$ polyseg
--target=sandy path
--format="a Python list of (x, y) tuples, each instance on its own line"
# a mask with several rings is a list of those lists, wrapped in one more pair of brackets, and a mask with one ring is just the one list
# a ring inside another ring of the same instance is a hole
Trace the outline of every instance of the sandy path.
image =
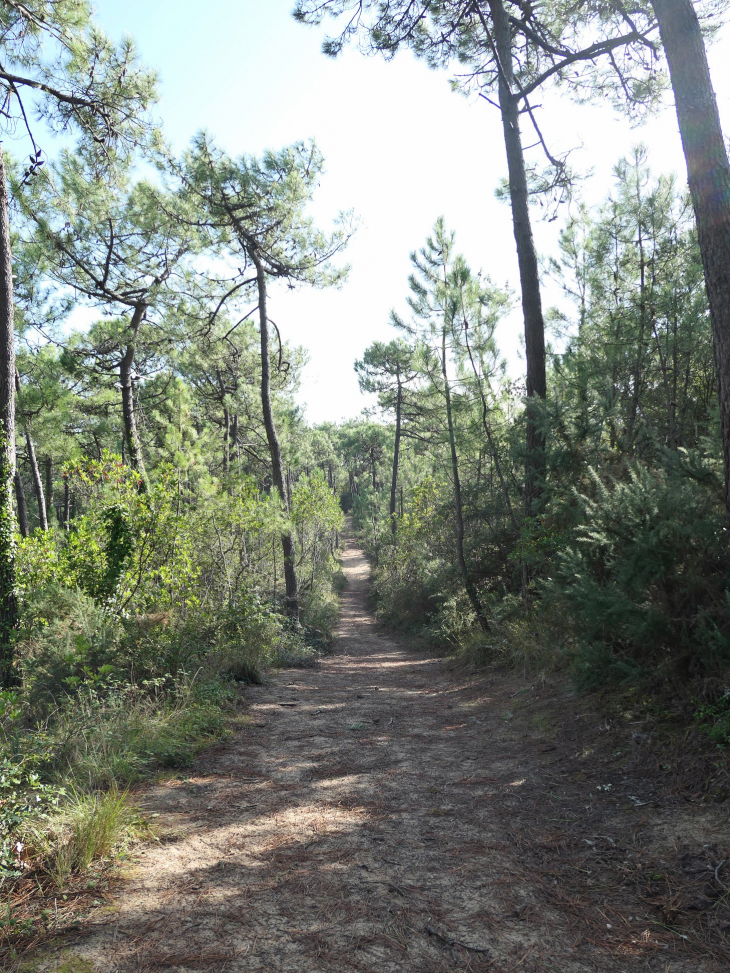
[[(554, 853), (571, 866), (571, 833), (583, 855), (587, 844), (618, 848), (570, 831), (541, 768), (554, 748), (511, 721), (504, 707), (510, 693), (495, 700), (484, 676), (469, 675), (438, 660), (422, 658), (378, 632), (366, 606), (368, 567), (362, 553), (350, 545), (342, 560), (348, 580), (335, 653), (314, 669), (281, 672), (273, 684), (246, 690), (252, 723), (233, 741), (206, 754), (184, 779), (161, 782), (143, 793), (144, 811), (155, 814), (172, 838), (142, 850), (133, 871), (120, 890), (114, 911), (95, 916), (77, 940), (66, 939), (63, 955), (86, 960), (78, 969), (105, 971), (289, 971), (293, 973), (488, 970), (500, 971), (713, 970), (713, 963), (687, 965), (673, 951), (672, 938), (640, 940), (643, 920), (616, 939), (611, 931), (617, 912), (607, 912), (600, 889), (589, 902), (591, 926), (586, 925), (546, 863)], [(516, 821), (528, 792), (545, 814), (535, 842), (539, 872)], [(591, 812), (578, 808), (572, 820), (591, 829)]]

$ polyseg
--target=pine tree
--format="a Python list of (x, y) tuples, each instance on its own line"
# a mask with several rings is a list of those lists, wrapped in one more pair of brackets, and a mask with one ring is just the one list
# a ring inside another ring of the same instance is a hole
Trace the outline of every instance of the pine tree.
[[(322, 286), (339, 283), (347, 270), (335, 270), (330, 261), (345, 245), (351, 232), (349, 217), (343, 216), (334, 232), (328, 236), (317, 230), (304, 212), (322, 172), (323, 158), (313, 144), (296, 144), (277, 153), (269, 152), (259, 159), (247, 155), (235, 160), (218, 148), (202, 133), (176, 169), (182, 192), (196, 212), (195, 224), (206, 228), (220, 253), (228, 256), (234, 264), (225, 298), (219, 302), (216, 312), (231, 298), (255, 294), (259, 322), (261, 357), (261, 405), (271, 461), (273, 484), (287, 513), (289, 505), (282, 454), (271, 399), (272, 371), (270, 329), (279, 330), (269, 316), (269, 281), (276, 280)], [(294, 536), (287, 528), (282, 535), (288, 614), (297, 620), (299, 613)]]
[[(138, 66), (132, 41), (127, 39), (117, 48), (90, 22), (91, 6), (82, 0), (30, 0), (26, 3), (5, 3), (3, 11), (1, 87), (3, 91), (3, 131), (12, 131), (18, 123), (26, 128), (34, 149), (26, 173), (28, 178), (43, 165), (43, 153), (28, 122), (34, 108), (51, 130), (79, 132), (85, 141), (103, 153), (115, 145), (129, 147), (147, 136), (148, 124), (144, 113), (155, 94), (155, 78)], [(12, 254), (5, 155), (0, 151), (0, 420), (3, 440), (0, 459), (0, 681), (5, 688), (13, 683), (12, 633), (17, 621), (14, 557), (14, 518), (12, 504), (12, 485), (15, 473), (15, 368)]]

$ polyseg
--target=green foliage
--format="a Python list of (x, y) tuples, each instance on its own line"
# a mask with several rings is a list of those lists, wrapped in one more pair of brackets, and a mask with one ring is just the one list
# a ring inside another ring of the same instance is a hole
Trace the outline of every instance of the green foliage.
[(24, 858), (24, 843), (21, 838), (28, 823), (47, 818), (49, 811), (56, 807), (64, 794), (64, 790), (43, 782), (40, 773), (33, 767), (35, 762), (32, 757), (21, 758), (0, 754), (0, 879), (20, 875)]
[(131, 805), (127, 793), (113, 788), (109, 792), (88, 794), (72, 792), (59, 809), (39, 826), (31, 824), (25, 829), (23, 836), (26, 843), (25, 853), (31, 858), (40, 857), (43, 869), (49, 873), (57, 890), (62, 891), (68, 878), (73, 872), (85, 872), (92, 863), (110, 857), (138, 827), (139, 816), (137, 810)]
[(227, 696), (222, 687), (197, 683), (187, 676), (175, 681), (162, 679), (154, 681), (157, 685), (128, 686), (102, 694), (87, 690), (57, 714), (49, 742), (53, 747), (53, 759), (58, 771), (90, 790), (116, 785), (123, 786), (148, 777), (160, 768), (184, 767), (206, 746), (225, 735), (226, 730), (223, 706)]
[(695, 711), (695, 720), (710, 739), (714, 741), (719, 748), (726, 749), (730, 744), (730, 691), (726, 688), (722, 695), (714, 702), (704, 702), (700, 704), (697, 700), (693, 701), (697, 707)]
[(569, 671), (578, 689), (585, 691), (593, 691), (607, 685), (624, 685), (640, 682), (645, 674), (640, 665), (629, 658), (621, 658), (605, 641), (581, 642), (575, 651), (569, 654)]
[(701, 482), (689, 475), (688, 464), (678, 461), (661, 470), (632, 465), (623, 481), (592, 476), (593, 496), (576, 494), (579, 512), (572, 542), (558, 556), (553, 578), (545, 582), (550, 597), (567, 607), (582, 638), (599, 641), (626, 655), (635, 664), (657, 657), (664, 650), (691, 655), (711, 665), (713, 651), (704, 644), (706, 628), (714, 626), (723, 636), (723, 658), (730, 658), (730, 629), (725, 594), (727, 583), (724, 519), (719, 503)]
[[(548, 398), (532, 409), (545, 436), (547, 466), (538, 516), (525, 517), (523, 495), (525, 414), (521, 388), (506, 380), (495, 344), (494, 324), (509, 298), (473, 275), (453, 253), (453, 238), (437, 223), (432, 240), (413, 258), (417, 270), (410, 282), (413, 322), (392, 321), (415, 342), (410, 360), (416, 374), (407, 393), (394, 533), (390, 528), (386, 491), (368, 468), (366, 447), (342, 442), (355, 524), (374, 562), (377, 613), (391, 624), (418, 629), (441, 644), (466, 650), (471, 656), (552, 667), (562, 661), (583, 689), (641, 679), (719, 675), (730, 666), (730, 600), (711, 332), (695, 230), (688, 201), (671, 178), (653, 178), (642, 146), (615, 167), (616, 187), (601, 208), (579, 211), (563, 232), (560, 258), (550, 268), (575, 306), (575, 316), (554, 309), (550, 321), (565, 350), (553, 355)], [(388, 395), (380, 404), (392, 413), (392, 383), (385, 348), (378, 345), (356, 367), (362, 381), (382, 383)], [(454, 531), (458, 468), (464, 525), (463, 566)], [(492, 630), (479, 633), (474, 607), (480, 601)], [(544, 653), (533, 647), (538, 637), (561, 647)], [(468, 579), (477, 595), (464, 598)]]
[(14, 680), (13, 664), (14, 660), (13, 645), (16, 620), (17, 574), (15, 560), (17, 540), (17, 526), (12, 500), (11, 486), (13, 478), (13, 470), (8, 461), (6, 445), (7, 441), (0, 421), (0, 670), (0, 685), (4, 689), (10, 689)]
[(24, 688), (24, 702), (33, 718), (44, 718), (66, 696), (73, 696), (81, 686), (107, 684), (121, 677), (119, 652), (124, 632), (121, 622), (81, 590), (56, 585), (44, 588), (25, 606), (25, 627), (21, 630), (18, 644)]

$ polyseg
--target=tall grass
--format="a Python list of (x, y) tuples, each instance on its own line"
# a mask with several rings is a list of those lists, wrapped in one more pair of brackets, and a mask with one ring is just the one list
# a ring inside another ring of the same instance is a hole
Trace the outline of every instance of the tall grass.
[(42, 823), (35, 823), (27, 827), (24, 836), (29, 856), (38, 860), (43, 871), (50, 875), (56, 887), (62, 890), (71, 874), (85, 871), (94, 862), (109, 858), (140, 828), (139, 814), (130, 801), (127, 792), (113, 788), (105, 793), (92, 793), (72, 792), (61, 810)]
[(58, 781), (72, 780), (76, 785), (90, 790), (134, 784), (159, 769), (184, 766), (207, 745), (226, 734), (225, 716), (220, 706), (221, 698), (231, 693), (225, 686), (198, 685), (186, 676), (167, 691), (161, 689), (149, 695), (144, 687), (129, 686), (101, 696), (92, 690), (81, 693), (58, 713), (52, 724), (53, 777)]

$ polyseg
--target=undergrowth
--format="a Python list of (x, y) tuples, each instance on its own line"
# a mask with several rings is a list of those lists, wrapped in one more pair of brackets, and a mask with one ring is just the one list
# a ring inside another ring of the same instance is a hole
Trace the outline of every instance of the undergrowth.
[(293, 625), (252, 593), (245, 592), (220, 609), (176, 616), (172, 612), (121, 617), (89, 593), (54, 582), (27, 596), (16, 647), (23, 688), (0, 692), (0, 888), (32, 869), (60, 889), (70, 874), (84, 871), (92, 862), (111, 858), (140, 826), (127, 789), (166, 769), (186, 767), (206, 746), (225, 737), (238, 697), (236, 683), (260, 683), (272, 667), (313, 664), (331, 643), (338, 610), (336, 590), (342, 585), (342, 573), (334, 558), (321, 569), (330, 574), (303, 597), (303, 625)]

